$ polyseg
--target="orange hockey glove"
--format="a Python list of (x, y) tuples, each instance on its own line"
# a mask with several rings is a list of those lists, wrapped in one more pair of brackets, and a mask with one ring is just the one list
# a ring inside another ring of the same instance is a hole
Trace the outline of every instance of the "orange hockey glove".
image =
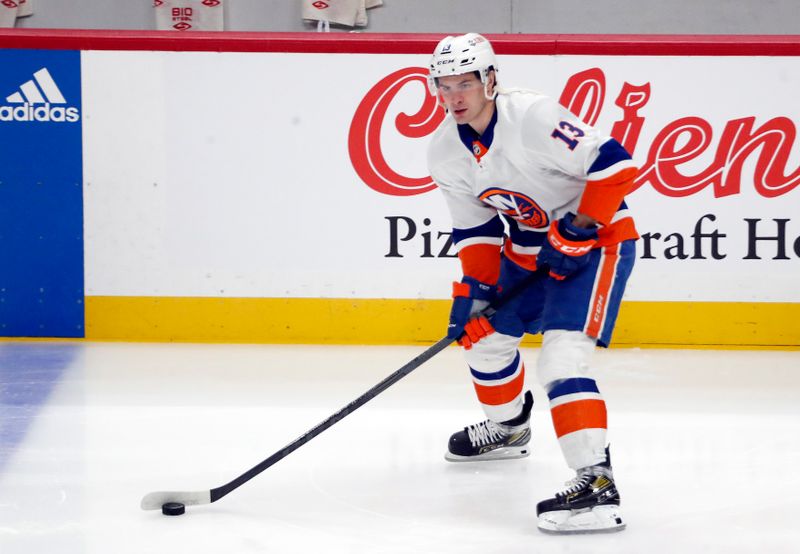
[[(475, 317), (494, 300), (497, 294), (497, 287), (480, 282), (466, 275), (460, 283), (453, 283), (453, 302), (450, 315), (447, 336), (458, 341), (464, 348), (471, 348), (472, 344), (494, 331), (491, 325), (485, 317)], [(486, 323), (480, 323), (480, 318)]]

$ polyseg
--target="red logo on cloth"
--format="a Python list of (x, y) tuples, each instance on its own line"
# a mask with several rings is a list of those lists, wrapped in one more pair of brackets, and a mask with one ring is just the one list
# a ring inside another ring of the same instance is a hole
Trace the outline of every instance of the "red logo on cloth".
[(312, 6), (320, 10), (325, 9), (329, 7), (329, 4), (321, 0), (319, 0), (312, 3)]
[(154, 7), (159, 7), (163, 5), (163, 0), (154, 0)]
[(421, 67), (409, 67), (394, 72), (381, 80), (368, 91), (356, 110), (351, 123), (348, 140), (348, 149), (352, 165), (362, 181), (375, 191), (388, 195), (405, 196), (421, 194), (437, 188), (430, 176), (418, 177), (410, 177), (397, 173), (390, 165), (384, 156), (381, 142), (382, 128), (392, 103), (397, 95), (409, 84), (417, 83), (422, 103), (415, 114), (399, 113), (394, 119), (394, 127), (403, 136), (409, 138), (422, 138), (432, 133), (446, 116), (444, 110), (438, 106), (436, 98), (427, 93), (427, 81), (428, 69)]
[(193, 26), (192, 25), (186, 22), (180, 22), (172, 26), (177, 30), (182, 31), (184, 31), (189, 29)]
[(13, 0), (2, 0), (1, 4), (2, 3), (5, 6), (9, 8), (14, 8), (18, 7), (18, 4)]
[(202, 4), (208, 7), (215, 7), (220, 5), (220, 0), (203, 0)]

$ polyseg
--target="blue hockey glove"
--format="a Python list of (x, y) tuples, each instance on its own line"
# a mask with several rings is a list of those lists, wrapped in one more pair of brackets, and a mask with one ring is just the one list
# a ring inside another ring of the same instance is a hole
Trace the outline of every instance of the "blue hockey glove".
[[(484, 317), (478, 326), (473, 324), (470, 320), (489, 305), (495, 298), (497, 294), (497, 287), (493, 285), (488, 285), (470, 277), (465, 276), (460, 283), (453, 283), (453, 299), (448, 328), (447, 337), (454, 339), (462, 339), (458, 342), (466, 348), (471, 348), (472, 344), (493, 331), (492, 327)], [(470, 335), (465, 335), (465, 329), (468, 325), (471, 331)], [(469, 337), (469, 341), (465, 340)]]
[(589, 261), (589, 255), (598, 239), (596, 227), (586, 228), (580, 228), (573, 225), (575, 214), (567, 213), (559, 220), (552, 223), (548, 232), (547, 239), (537, 257), (537, 266), (549, 266), (549, 275), (558, 280), (562, 280), (585, 266)]

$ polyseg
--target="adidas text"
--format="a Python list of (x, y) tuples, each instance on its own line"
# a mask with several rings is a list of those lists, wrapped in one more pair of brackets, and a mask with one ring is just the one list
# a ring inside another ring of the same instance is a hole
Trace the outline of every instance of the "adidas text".
[(61, 122), (74, 123), (80, 121), (80, 113), (78, 108), (74, 107), (69, 107), (51, 106), (49, 103), (35, 106), (27, 103), (26, 104), (15, 106), (4, 105), (0, 106), (0, 121), (5, 122), (13, 121), (22, 122)]

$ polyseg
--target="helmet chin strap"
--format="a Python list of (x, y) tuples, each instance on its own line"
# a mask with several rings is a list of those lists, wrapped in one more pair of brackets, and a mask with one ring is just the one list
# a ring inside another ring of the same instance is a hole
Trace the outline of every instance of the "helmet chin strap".
[[(488, 100), (494, 100), (498, 93), (497, 94), (496, 76), (495, 78), (494, 87), (494, 91), (490, 96), (489, 91), (489, 80), (490, 70), (487, 69), (485, 73), (481, 72), (482, 80), (484, 87), (484, 97)], [(495, 73), (492, 69), (491, 73), (493, 74)]]
[(496, 86), (494, 87), (495, 89), (491, 95), (489, 93), (489, 85), (488, 80), (484, 85), (484, 97), (488, 100), (495, 100), (496, 97), (498, 93), (497, 94)]

